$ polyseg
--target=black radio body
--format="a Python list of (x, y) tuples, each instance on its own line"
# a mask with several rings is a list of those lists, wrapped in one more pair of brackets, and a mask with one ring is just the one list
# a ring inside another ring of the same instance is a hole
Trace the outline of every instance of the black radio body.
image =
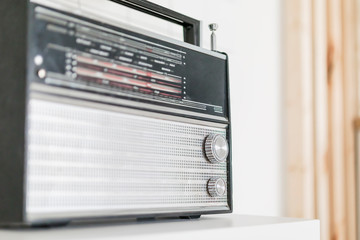
[[(225, 54), (207, 50), (191, 44), (175, 40), (113, 22), (99, 15), (89, 13), (79, 1), (58, 1), (54, 4), (46, 0), (7, 0), (0, 3), (1, 28), (0, 47), (1, 56), (0, 71), (0, 225), (33, 225), (54, 224), (93, 219), (167, 217), (197, 217), (203, 214), (228, 213), (232, 211), (231, 156), (231, 144), (228, 69), (228, 58)], [(101, 4), (109, 1), (97, 1)]]

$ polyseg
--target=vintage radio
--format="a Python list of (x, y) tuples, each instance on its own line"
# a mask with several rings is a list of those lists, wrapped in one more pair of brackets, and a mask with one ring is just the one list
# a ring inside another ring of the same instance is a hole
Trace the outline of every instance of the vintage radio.
[[(146, 1), (132, 0), (123, 1), (91, 0), (5, 0), (0, 3), (1, 32), (0, 41), (1, 62), (0, 67), (0, 225), (28, 226), (66, 223), (76, 221), (118, 218), (184, 217), (195, 218), (203, 214), (228, 213), (232, 211), (230, 108), (228, 84), (228, 59), (226, 54), (199, 48), (199, 21), (190, 18)], [(120, 6), (119, 4), (142, 11), (183, 25), (186, 43), (124, 25), (113, 19), (110, 13), (97, 10), (95, 6)]]

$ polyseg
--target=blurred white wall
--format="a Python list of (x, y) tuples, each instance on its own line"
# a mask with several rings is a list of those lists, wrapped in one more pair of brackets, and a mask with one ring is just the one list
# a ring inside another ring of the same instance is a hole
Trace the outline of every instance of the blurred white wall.
[[(231, 95), (232, 103), (233, 138), (233, 164), (235, 212), (243, 214), (272, 215), (279, 216), (283, 215), (284, 196), (283, 191), (283, 178), (281, 146), (281, 113), (281, 26), (281, 0), (167, 0), (153, 0), (151, 1), (203, 21), (202, 38), (203, 47), (210, 48), (210, 33), (207, 27), (209, 23), (215, 22), (219, 24), (219, 28), (217, 32), (218, 50), (228, 52), (230, 59)], [(169, 36), (175, 31), (169, 27)]]

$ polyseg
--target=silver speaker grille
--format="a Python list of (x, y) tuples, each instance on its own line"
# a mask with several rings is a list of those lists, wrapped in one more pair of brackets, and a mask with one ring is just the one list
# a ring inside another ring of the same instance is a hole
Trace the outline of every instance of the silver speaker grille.
[(103, 215), (110, 210), (117, 215), (133, 213), (147, 213), (151, 208), (155, 213), (159, 210), (171, 212), (178, 210), (192, 211), (201, 209), (202, 211), (228, 208), (227, 196), (212, 198), (207, 192), (207, 183), (210, 178), (217, 177), (227, 179), (226, 163), (212, 164), (207, 161), (203, 151), (203, 140), (211, 133), (226, 135), (226, 129), (216, 128), (132, 115), (116, 112), (41, 100), (31, 99), (29, 105), (28, 136), (26, 210), (29, 217), (45, 214), (52, 216), (59, 212), (65, 217), (69, 215), (81, 217), (90, 212), (98, 212)]

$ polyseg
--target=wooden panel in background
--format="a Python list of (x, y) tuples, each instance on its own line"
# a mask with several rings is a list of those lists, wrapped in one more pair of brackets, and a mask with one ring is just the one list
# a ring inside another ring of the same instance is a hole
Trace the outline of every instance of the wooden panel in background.
[(327, 65), (328, 56), (327, 39), (327, 0), (319, 0), (313, 1), (312, 10), (312, 23), (313, 29), (311, 38), (313, 42), (313, 52), (312, 52), (314, 61), (313, 68), (313, 79), (314, 89), (312, 93), (314, 96), (314, 106), (313, 110), (314, 114), (314, 146), (315, 174), (316, 195), (315, 202), (316, 208), (315, 217), (321, 219), (321, 233), (322, 239), (330, 239), (331, 212), (329, 211), (331, 207), (329, 199), (330, 199), (330, 182), (331, 174), (330, 153), (328, 148), (329, 144), (328, 102), (328, 85), (327, 76), (328, 72)]
[(311, 16), (310, 8), (312, 0), (302, 0), (300, 1), (284, 1), (285, 7), (285, 46), (284, 77), (285, 110), (285, 121), (286, 126), (285, 137), (286, 148), (291, 155), (285, 153), (288, 174), (286, 184), (288, 189), (292, 190), (287, 192), (288, 213), (294, 217), (301, 217), (314, 218), (314, 189), (313, 138), (313, 133), (312, 88), (312, 41), (311, 37), (312, 33)]
[(360, 78), (358, 76), (359, 63), (358, 59), (360, 55), (358, 34), (360, 27), (358, 20), (359, 13), (357, 5), (359, 5), (360, 1), (351, 0), (343, 1), (343, 44), (344, 58), (343, 62), (344, 74), (344, 123), (344, 152), (345, 170), (346, 200), (346, 218), (348, 219), (346, 228), (348, 235), (348, 239), (355, 239), (360, 237), (357, 233), (357, 216), (356, 211), (359, 206), (357, 206), (356, 195), (357, 197), (356, 170), (357, 162), (356, 153), (356, 136), (358, 130), (354, 128), (353, 122), (359, 115), (358, 109), (360, 105), (358, 100), (359, 90), (358, 90)]
[(285, 99), (284, 106), (285, 128), (285, 156), (287, 163), (287, 214), (294, 217), (318, 217), (321, 221), (322, 240), (356, 240), (356, 220), (355, 151), (353, 122), (356, 117), (357, 101), (357, 60), (358, 56), (356, 42), (358, 25), (356, 21), (357, 12), (356, 7), (356, 0), (293, 0), (284, 2), (285, 25), (284, 30), (285, 45), (284, 56), (284, 81)]

